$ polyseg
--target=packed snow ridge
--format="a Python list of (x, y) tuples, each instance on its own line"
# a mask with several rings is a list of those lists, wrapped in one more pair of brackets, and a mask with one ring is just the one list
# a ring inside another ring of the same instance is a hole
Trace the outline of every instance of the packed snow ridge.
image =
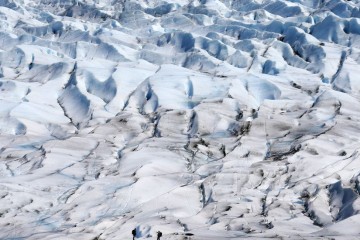
[(0, 239), (132, 239), (131, 231), (136, 227), (138, 239), (154, 239), (157, 231), (162, 231), (164, 239), (240, 239), (244, 238), (339, 239), (359, 239), (360, 231), (360, 0), (168, 0), (164, 1), (132, 0), (0, 0)]

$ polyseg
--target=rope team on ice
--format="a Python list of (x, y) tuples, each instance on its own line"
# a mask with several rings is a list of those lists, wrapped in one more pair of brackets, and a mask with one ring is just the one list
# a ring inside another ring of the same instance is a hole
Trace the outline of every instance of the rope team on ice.
[[(132, 230), (133, 240), (135, 240), (136, 236), (137, 233), (136, 228)], [(161, 231), (157, 231), (157, 240), (161, 240), (160, 239), (162, 236), (162, 232)]]

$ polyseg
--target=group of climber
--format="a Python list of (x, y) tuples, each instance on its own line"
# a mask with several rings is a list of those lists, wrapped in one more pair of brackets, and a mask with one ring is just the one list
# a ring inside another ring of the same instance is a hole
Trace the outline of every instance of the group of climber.
[[(137, 236), (137, 232), (136, 228), (132, 230), (133, 240), (135, 240), (136, 234)], [(162, 232), (158, 231), (157, 232), (157, 240), (161, 240), (160, 239), (162, 236)]]

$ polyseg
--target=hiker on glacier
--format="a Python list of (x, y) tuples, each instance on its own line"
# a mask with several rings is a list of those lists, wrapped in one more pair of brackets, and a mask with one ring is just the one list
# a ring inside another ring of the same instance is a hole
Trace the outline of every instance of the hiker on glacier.
[(132, 231), (133, 239), (134, 240), (135, 240), (136, 234), (136, 229), (135, 227)]
[(162, 232), (158, 231), (157, 232), (157, 240), (161, 240), (160, 239), (162, 236)]

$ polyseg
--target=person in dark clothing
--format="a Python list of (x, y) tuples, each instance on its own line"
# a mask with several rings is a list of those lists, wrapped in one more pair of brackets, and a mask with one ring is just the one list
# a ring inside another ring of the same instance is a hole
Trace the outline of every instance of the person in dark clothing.
[(136, 228), (132, 230), (133, 240), (135, 240), (136, 234)]
[(160, 239), (162, 236), (162, 232), (158, 231), (157, 232), (157, 240), (161, 240)]

